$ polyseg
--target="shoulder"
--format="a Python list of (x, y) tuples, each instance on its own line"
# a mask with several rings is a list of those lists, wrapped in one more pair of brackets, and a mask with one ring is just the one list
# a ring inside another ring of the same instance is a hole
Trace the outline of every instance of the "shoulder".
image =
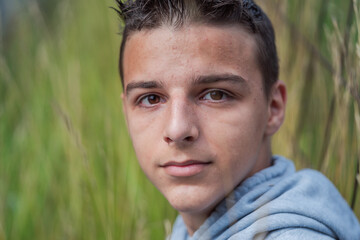
[[(272, 229), (273, 233), (269, 237), (279, 234), (279, 238), (268, 238), (271, 239), (288, 239), (287, 236), (294, 235), (293, 239), (333, 239), (328, 236), (341, 239), (360, 239), (360, 226), (358, 220), (345, 200), (330, 180), (321, 173), (316, 170), (305, 169), (288, 175), (276, 184), (270, 191), (277, 193), (277, 197), (270, 200), (269, 206), (276, 219), (279, 223)], [(276, 218), (279, 214), (285, 216), (286, 219)], [(303, 237), (308, 235), (313, 237)], [(318, 237), (323, 235), (323, 238)]]
[(295, 240), (303, 240), (307, 239), (318, 240), (333, 240), (335, 239), (331, 237), (310, 229), (304, 228), (288, 228), (290, 229), (285, 229), (274, 231), (266, 235), (265, 240), (286, 240), (290, 239)]
[(309, 197), (313, 199), (318, 197), (325, 200), (325, 196), (329, 196), (330, 195), (336, 197), (336, 198), (332, 200), (339, 201), (344, 201), (344, 200), (336, 188), (330, 180), (321, 173), (317, 171), (309, 169), (305, 169), (294, 173), (293, 175), (288, 177), (288, 180), (292, 188), (288, 190), (296, 192), (301, 194), (305, 197)]
[[(262, 233), (254, 236), (253, 239), (275, 240), (309, 240), (307, 239), (316, 240), (334, 240), (335, 238), (329, 236), (319, 232), (310, 229), (304, 228), (287, 228), (285, 229), (284, 229), (273, 231), (269, 233)], [(239, 240), (244, 238), (239, 234), (237, 234), (233, 236), (228, 240)]]
[(287, 189), (282, 193), (284, 193), (284, 197), (288, 197), (290, 200), (295, 201), (301, 205), (312, 207), (315, 212), (315, 207), (321, 207), (321, 204), (325, 204), (331, 209), (334, 211), (339, 210), (341, 212), (352, 212), (346, 201), (339, 192), (332, 182), (325, 176), (321, 173), (317, 171), (309, 169), (305, 169), (300, 171), (296, 172), (291, 176), (284, 180), (284, 187)]
[[(317, 198), (325, 200), (327, 196), (331, 196), (336, 197), (331, 200), (343, 202), (345, 201), (341, 195), (331, 181), (325, 176), (321, 173), (315, 170), (309, 169), (305, 169), (298, 171), (287, 171), (287, 173), (282, 175), (281, 179), (278, 180), (274, 186), (270, 191), (278, 192), (292, 198), (294, 197), (298, 197), (297, 200), (304, 199), (317, 199)], [(291, 163), (292, 165), (292, 162), (284, 157), (276, 156), (276, 165), (281, 165), (277, 163), (279, 162), (283, 165)]]

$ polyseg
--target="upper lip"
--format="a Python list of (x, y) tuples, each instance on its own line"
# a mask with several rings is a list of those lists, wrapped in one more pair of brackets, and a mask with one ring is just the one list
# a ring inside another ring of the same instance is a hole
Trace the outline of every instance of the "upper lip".
[(185, 166), (195, 164), (208, 164), (211, 162), (209, 161), (205, 161), (191, 160), (188, 160), (184, 161), (172, 161), (166, 162), (166, 163), (161, 165), (161, 167), (174, 166)]

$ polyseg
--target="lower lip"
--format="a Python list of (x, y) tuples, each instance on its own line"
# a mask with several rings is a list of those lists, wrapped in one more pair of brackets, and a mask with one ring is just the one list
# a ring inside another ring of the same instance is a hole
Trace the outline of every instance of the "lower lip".
[(178, 177), (190, 177), (198, 174), (204, 170), (209, 164), (210, 163), (200, 163), (196, 164), (191, 164), (182, 166), (174, 165), (165, 166), (164, 168), (166, 173), (171, 176)]

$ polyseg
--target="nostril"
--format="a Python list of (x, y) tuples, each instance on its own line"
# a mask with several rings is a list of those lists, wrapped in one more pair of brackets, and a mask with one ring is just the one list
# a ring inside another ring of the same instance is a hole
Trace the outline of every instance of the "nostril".
[[(178, 142), (190, 142), (194, 141), (195, 138), (192, 136), (188, 136), (184, 138), (183, 137), (181, 141)], [(172, 142), (177, 142), (177, 141), (172, 139), (169, 137), (164, 137), (164, 141), (169, 144)]]
[(184, 126), (180, 126), (179, 128), (178, 124), (175, 129), (175, 127), (171, 128), (167, 128), (163, 136), (163, 141), (167, 143), (168, 144), (177, 144), (192, 143), (196, 141), (199, 136), (199, 133), (197, 127), (193, 126), (186, 125)]
[(168, 137), (164, 137), (164, 141), (169, 144), (170, 143), (172, 142), (172, 139)]
[(190, 136), (188, 136), (184, 138), (184, 141), (189, 141), (189, 142), (194, 140), (194, 137)]

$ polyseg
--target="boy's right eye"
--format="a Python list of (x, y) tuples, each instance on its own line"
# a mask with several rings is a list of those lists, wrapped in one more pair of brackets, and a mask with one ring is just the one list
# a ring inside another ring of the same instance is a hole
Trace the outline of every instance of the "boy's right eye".
[(156, 105), (162, 102), (162, 98), (159, 96), (155, 94), (150, 94), (145, 96), (144, 96), (139, 99), (138, 104), (141, 106), (146, 107), (150, 107), (154, 105)]

